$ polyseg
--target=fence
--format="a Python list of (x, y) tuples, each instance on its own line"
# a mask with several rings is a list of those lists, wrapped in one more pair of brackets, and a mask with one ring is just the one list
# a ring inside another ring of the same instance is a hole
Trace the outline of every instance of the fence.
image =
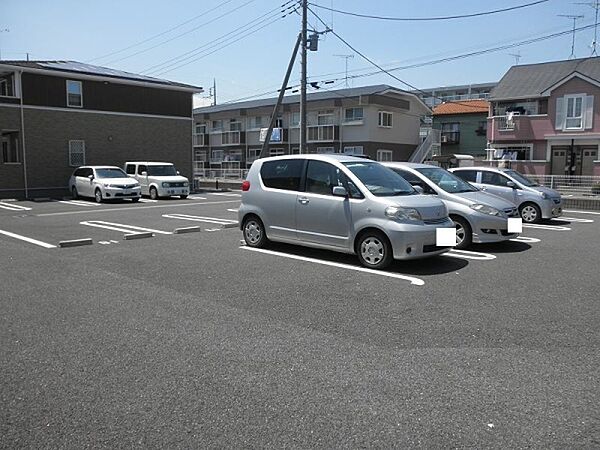
[(556, 175), (536, 175), (528, 174), (527, 177), (533, 181), (550, 188), (557, 190), (563, 194), (572, 195), (592, 196), (592, 195), (600, 197), (600, 176), (578, 176)]

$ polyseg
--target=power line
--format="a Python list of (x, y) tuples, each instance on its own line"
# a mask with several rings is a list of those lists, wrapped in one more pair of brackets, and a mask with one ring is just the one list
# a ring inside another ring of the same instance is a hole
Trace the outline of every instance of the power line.
[(230, 10), (218, 16), (213, 19), (203, 23), (189, 30), (174, 36), (170, 38), (147, 48), (140, 50), (129, 55), (121, 58), (109, 61), (105, 64), (110, 64), (122, 61), (138, 55), (149, 51), (172, 41), (213, 23), (220, 19), (237, 11), (247, 5), (257, 0), (248, 0), (240, 6)]
[(548, 0), (539, 0), (530, 3), (506, 8), (483, 12), (468, 14), (449, 16), (430, 17), (420, 18), (412, 18), (390, 17), (369, 15), (340, 10), (319, 5), (312, 3), (308, 3), (312, 6), (334, 12), (357, 17), (382, 20), (395, 21), (435, 21), (468, 18), (476, 17), (500, 13), (515, 10), (532, 6), (550, 1)]
[(274, 12), (285, 6), (295, 0), (290, 0), (279, 7), (275, 8), (237, 28), (206, 43), (193, 49), (166, 60), (162, 62), (149, 67), (143, 70), (142, 73), (156, 72), (170, 65), (177, 64), (205, 52), (204, 48), (212, 46), (210, 44), (221, 45), (217, 41), (225, 40), (226, 37), (242, 31), (248, 27), (252, 28), (252, 27), (264, 22), (277, 16)]
[(155, 39), (183, 26), (225, 5), (234, 0), (225, 0), (213, 8), (206, 11), (201, 14), (195, 16), (175, 26), (141, 41), (116, 51), (114, 51), (87, 61), (85, 62), (92, 62), (103, 58), (121, 53), (130, 49), (138, 46)]

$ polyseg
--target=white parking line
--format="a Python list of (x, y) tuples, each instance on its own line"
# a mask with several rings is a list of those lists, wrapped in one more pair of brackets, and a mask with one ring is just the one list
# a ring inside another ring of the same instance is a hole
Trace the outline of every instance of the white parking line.
[(317, 259), (315, 258), (306, 257), (280, 252), (271, 250), (248, 247), (249, 246), (241, 246), (240, 248), (242, 249), (278, 256), (296, 260), (305, 261), (328, 266), (368, 273), (370, 274), (405, 280), (411, 282), (411, 284), (420, 286), (424, 285), (424, 281), (418, 278), (386, 271), (376, 270), (363, 267)]
[(208, 199), (206, 197), (196, 196), (189, 196), (188, 199), (195, 200), (204, 200)]
[(0, 234), (2, 234), (10, 237), (28, 242), (45, 248), (56, 248), (56, 246), (45, 242), (30, 238), (3, 230), (0, 230)]
[(224, 219), (212, 217), (196, 216), (192, 215), (178, 214), (163, 214), (162, 217), (180, 220), (184, 220), (200, 222), (211, 223), (222, 225), (231, 224), (237, 224), (237, 220)]
[(1, 208), (13, 211), (21, 211), (30, 210), (33, 208), (27, 207), (26, 207), (14, 204), (10, 204), (2, 202), (0, 202), (0, 208)]
[(158, 200), (152, 199), (150, 199), (140, 198), (139, 202), (146, 203), (154, 203), (158, 202)]
[(212, 193), (212, 195), (220, 196), (233, 197), (241, 197), (241, 194), (233, 193)]
[(227, 211), (232, 212), (233, 212), (237, 213), (238, 211), (238, 209), (227, 209)]
[(541, 241), (540, 239), (536, 238), (527, 237), (523, 236), (519, 236), (520, 237), (513, 238), (508, 240), (516, 242), (532, 243), (536, 243)]
[(441, 255), (442, 256), (447, 256), (451, 257), (483, 261), (496, 259), (496, 256), (492, 254), (479, 252), (469, 251), (465, 250), (453, 249), (448, 252)]
[(72, 205), (86, 207), (90, 207), (99, 206), (101, 205), (97, 203), (93, 203), (79, 200), (64, 200), (62, 201), (58, 201), (59, 203)]
[(528, 228), (539, 229), (557, 231), (569, 231), (572, 229), (569, 227), (555, 225), (535, 224), (523, 224), (523, 228)]
[(146, 232), (150, 232), (160, 234), (169, 235), (173, 233), (160, 230), (152, 229), (124, 224), (107, 222), (103, 221), (83, 221), (79, 223), (82, 225), (106, 229), (128, 233)]
[(573, 218), (569, 217), (559, 217), (561, 218), (553, 219), (558, 221), (563, 220), (572, 222), (585, 223), (594, 223), (594, 220), (590, 219)]
[(587, 214), (596, 215), (600, 215), (600, 212), (587, 211), (575, 210), (566, 210), (566, 209), (562, 211), (565, 212), (572, 213)]

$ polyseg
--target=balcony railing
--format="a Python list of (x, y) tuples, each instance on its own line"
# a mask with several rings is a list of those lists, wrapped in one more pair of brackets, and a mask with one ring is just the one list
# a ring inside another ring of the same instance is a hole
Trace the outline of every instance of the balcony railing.
[(494, 122), (495, 129), (499, 131), (513, 131), (518, 129), (518, 118), (521, 116), (514, 116), (510, 117), (505, 115), (506, 116), (498, 116), (493, 118)]
[(308, 126), (308, 141), (315, 142), (332, 141), (336, 140), (336, 125), (319, 125), (317, 126)]

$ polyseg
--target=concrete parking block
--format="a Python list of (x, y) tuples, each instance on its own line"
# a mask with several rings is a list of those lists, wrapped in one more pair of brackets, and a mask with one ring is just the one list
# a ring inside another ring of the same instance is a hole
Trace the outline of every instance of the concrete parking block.
[(176, 234), (180, 234), (196, 232), (200, 232), (201, 230), (199, 226), (192, 226), (188, 227), (183, 227), (174, 229), (173, 233)]
[(139, 232), (141, 233), (137, 233), (125, 234), (124, 237), (125, 240), (133, 240), (137, 239), (150, 238), (155, 236), (152, 232)]
[(229, 223), (221, 225), (221, 228), (236, 228), (240, 225), (237, 223)]
[(88, 245), (92, 245), (94, 241), (90, 238), (86, 238), (84, 239), (80, 239), (70, 240), (60, 241), (59, 243), (59, 247), (63, 248), (81, 246)]

